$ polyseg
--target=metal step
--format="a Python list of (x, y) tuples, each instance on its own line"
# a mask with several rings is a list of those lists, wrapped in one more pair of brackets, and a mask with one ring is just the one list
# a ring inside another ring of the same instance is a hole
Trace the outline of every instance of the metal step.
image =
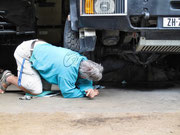
[(145, 37), (141, 37), (138, 45), (136, 49), (137, 52), (155, 52), (164, 53), (162, 52), (166, 53), (164, 52), (175, 53), (179, 53), (180, 51), (180, 40), (146, 40), (146, 38)]

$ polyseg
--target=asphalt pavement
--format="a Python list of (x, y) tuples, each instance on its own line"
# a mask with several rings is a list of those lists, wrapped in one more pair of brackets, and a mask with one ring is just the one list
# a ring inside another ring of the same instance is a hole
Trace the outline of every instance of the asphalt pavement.
[[(100, 95), (92, 100), (87, 98), (71, 99), (65, 99), (60, 95), (53, 97), (48, 97), (38, 98), (27, 101), (18, 99), (23, 96), (23, 93), (11, 86), (6, 93), (0, 96), (0, 135), (8, 135), (12, 134), (17, 135), (24, 135), (24, 131), (28, 135), (33, 134), (54, 135), (64, 134), (62, 135), (75, 134), (90, 135), (107, 134), (118, 135), (122, 134), (127, 135), (180, 135), (180, 86), (158, 89), (146, 89), (146, 87), (138, 89), (128, 88), (108, 87), (100, 90)], [(58, 86), (53, 86), (53, 90), (58, 90)]]

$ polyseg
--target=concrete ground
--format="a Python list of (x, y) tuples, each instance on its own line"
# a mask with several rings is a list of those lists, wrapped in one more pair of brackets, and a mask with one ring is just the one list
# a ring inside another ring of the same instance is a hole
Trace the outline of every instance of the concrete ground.
[[(0, 96), (0, 135), (71, 135), (180, 135), (180, 87), (174, 87), (166, 89), (154, 89), (150, 91), (144, 91), (136, 89), (126, 89), (109, 87), (105, 89), (100, 90), (100, 96), (92, 100), (86, 98), (74, 99), (65, 99), (59, 96), (48, 98), (39, 98), (28, 101), (23, 101), (18, 98), (24, 95), (19, 92), (8, 92)], [(55, 85), (53, 89), (58, 89)], [(14, 87), (9, 88), (14, 90)]]

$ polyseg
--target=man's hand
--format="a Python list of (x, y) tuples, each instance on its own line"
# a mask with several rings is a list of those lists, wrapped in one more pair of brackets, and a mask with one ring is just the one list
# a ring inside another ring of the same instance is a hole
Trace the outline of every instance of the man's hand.
[(95, 89), (90, 89), (86, 91), (86, 96), (92, 99), (93, 98), (98, 95), (99, 95), (99, 91)]
[(86, 96), (90, 98), (94, 98), (95, 96), (94, 90), (92, 89), (90, 89), (86, 91)]
[(99, 95), (99, 91), (96, 89), (94, 89), (95, 96)]
[(4, 94), (4, 91), (0, 89), (0, 94)]

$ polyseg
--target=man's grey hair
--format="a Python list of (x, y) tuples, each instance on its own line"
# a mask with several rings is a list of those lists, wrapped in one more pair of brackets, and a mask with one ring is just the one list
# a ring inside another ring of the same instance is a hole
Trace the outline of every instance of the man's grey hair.
[(101, 64), (98, 64), (90, 60), (83, 60), (80, 64), (79, 70), (79, 74), (81, 78), (85, 78), (89, 80), (98, 81), (102, 79), (103, 66), (102, 68)]

